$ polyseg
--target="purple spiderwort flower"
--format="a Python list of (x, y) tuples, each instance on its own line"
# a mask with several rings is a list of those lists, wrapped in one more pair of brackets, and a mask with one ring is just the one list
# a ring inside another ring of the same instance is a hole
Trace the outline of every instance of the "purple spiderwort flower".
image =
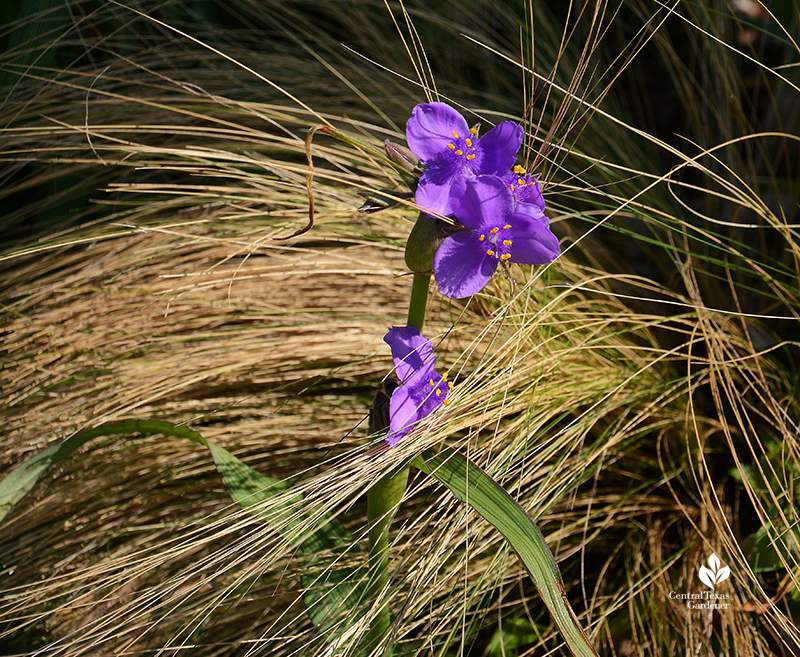
[(452, 383), (448, 383), (446, 375), (441, 375), (434, 371), (435, 359), (431, 342), (420, 334), (419, 330), (414, 327), (392, 327), (383, 339), (391, 348), (396, 374), (401, 382), (391, 394), (390, 405), (390, 426), (386, 440), (391, 447), (396, 446), (400, 440), (412, 430), (415, 424), (448, 402), (446, 398)]
[(464, 191), (454, 196), (456, 218), (465, 229), (446, 238), (439, 247), (434, 258), (434, 274), (442, 294), (452, 298), (464, 298), (476, 293), (487, 284), (500, 261), (539, 265), (553, 261), (561, 253), (558, 240), (549, 228), (548, 219), (536, 203), (516, 203), (511, 191), (500, 177), (492, 175), (482, 175), (466, 182)]
[(509, 188), (516, 199), (517, 203), (529, 203), (535, 205), (543, 212), (545, 209), (545, 204), (538, 181), (532, 174), (526, 173), (524, 167), (519, 165), (515, 165), (512, 171), (503, 176), (503, 181)]
[(514, 163), (523, 139), (523, 130), (521, 126), (510, 121), (500, 123), (480, 138), (477, 129), (470, 129), (465, 119), (452, 106), (439, 102), (416, 105), (407, 123), (406, 136), (409, 147), (427, 166), (419, 181), (416, 193), (416, 203), (430, 214), (445, 216), (453, 215), (451, 188), (463, 186), (464, 180), (483, 174), (491, 174), (501, 176), (509, 170)]

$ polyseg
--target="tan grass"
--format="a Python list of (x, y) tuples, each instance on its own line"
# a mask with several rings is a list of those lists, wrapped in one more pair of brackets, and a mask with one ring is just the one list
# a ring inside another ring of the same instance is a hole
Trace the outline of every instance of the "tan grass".
[[(796, 313), (797, 284), (748, 254), (707, 210), (704, 224), (669, 201), (699, 187), (710, 209), (731, 201), (783, 239), (787, 264), (796, 266), (798, 247), (789, 220), (768, 209), (732, 148), (704, 146), (681, 165), (698, 169), (700, 184), (648, 166), (646, 153), (615, 159), (637, 143), (632, 130), (611, 131), (587, 94), (579, 105), (592, 121), (565, 120), (562, 133), (542, 124), (535, 133), (556, 135), (544, 159), (554, 163), (546, 178), (566, 252), (553, 266), (533, 272), (515, 268), (466, 305), (433, 295), (426, 332), (456, 384), (452, 403), (394, 451), (371, 450), (363, 437), (371, 391), (390, 370), (383, 334), (404, 320), (410, 280), (403, 276), (402, 242), (414, 217), (413, 209), (403, 207), (367, 217), (355, 214), (359, 192), (391, 186), (390, 173), (371, 157), (316, 139), (318, 227), (295, 242), (274, 241), (305, 223), (303, 131), (321, 120), (379, 139), (400, 136), (356, 112), (341, 117), (340, 98), (321, 98), (313, 113), (276, 98), (241, 101), (248, 76), (174, 81), (162, 61), (166, 48), (104, 70), (76, 70), (49, 87), (30, 77), (24, 101), (4, 109), (4, 161), (44, 163), (16, 191), (71, 172), (106, 190), (101, 204), (82, 209), (87, 224), (7, 249), (3, 257), (3, 470), (73, 432), (114, 418), (158, 418), (189, 425), (265, 474), (296, 478), (310, 508), (331, 508), (363, 545), (366, 512), (359, 496), (386, 469), (417, 450), (444, 440), (460, 447), (506, 487), (540, 523), (564, 571), (570, 598), (605, 654), (787, 654), (800, 640), (790, 608), (755, 571), (739, 511), (746, 499), (777, 550), (783, 590), (798, 591), (796, 484), (798, 461), (796, 385), (778, 357), (791, 341), (756, 346), (756, 323)], [(293, 544), (232, 506), (207, 453), (173, 438), (94, 442), (42, 480), (0, 528), (5, 552), (0, 633), (25, 654), (92, 654), (192, 651), (198, 654), (329, 654), (333, 637), (319, 636), (304, 614)], [(558, 649), (559, 641), (518, 561), (492, 529), (428, 480), (417, 475), (395, 522), (389, 589), (396, 639), (413, 654), (445, 654), (516, 619), (527, 619), (539, 640), (528, 642), (527, 655)], [(604, 224), (622, 229), (634, 217), (650, 226), (671, 286), (629, 270), (602, 234)], [(697, 567), (714, 550), (731, 566), (731, 606), (723, 611), (691, 613), (668, 594), (698, 590)], [(576, 94), (588, 61), (563, 54), (546, 87), (560, 103), (562, 81)], [(716, 286), (697, 243), (713, 245), (731, 259), (730, 284)], [(269, 61), (270, 79), (282, 80), (298, 69), (297, 56)], [(339, 642), (341, 652), (355, 649), (368, 619), (360, 619)], [(317, 88), (311, 76), (298, 78), (291, 92), (305, 98)], [(193, 45), (174, 55), (177, 66), (202, 58)], [(551, 35), (535, 46), (542, 59), (559, 50)], [(393, 88), (391, 78), (374, 76), (361, 89)], [(264, 505), (264, 514), (279, 513), (289, 497)], [(736, 281), (762, 282), (760, 297)], [(587, 130), (576, 145), (569, 136)]]

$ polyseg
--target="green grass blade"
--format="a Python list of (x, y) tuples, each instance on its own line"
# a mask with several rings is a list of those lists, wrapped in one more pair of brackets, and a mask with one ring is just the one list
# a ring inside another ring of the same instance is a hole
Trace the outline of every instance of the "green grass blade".
[(572, 653), (581, 657), (597, 657), (597, 652), (581, 627), (565, 596), (565, 590), (558, 566), (538, 527), (525, 511), (503, 488), (471, 461), (454, 449), (444, 446), (438, 451), (429, 450), (413, 462), (415, 466), (434, 477), (450, 489), (458, 499), (468, 504), (499, 531), (517, 553), (528, 571)]

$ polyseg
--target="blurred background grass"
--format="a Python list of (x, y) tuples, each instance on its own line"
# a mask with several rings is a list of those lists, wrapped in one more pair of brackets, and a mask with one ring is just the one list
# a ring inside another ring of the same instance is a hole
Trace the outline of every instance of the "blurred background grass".
[[(553, 266), (534, 272), (517, 267), (466, 305), (433, 294), (427, 331), (457, 382), (455, 401), (428, 432), (401, 447), (407, 452), (444, 440), (465, 449), (538, 520), (562, 568), (571, 602), (604, 655), (798, 654), (798, 191), (798, 8), (795, 2), (563, 4), (495, 2), (405, 3), (353, 2), (49, 2), (4, 4), (2, 45), (2, 345), (3, 472), (76, 430), (112, 419), (139, 417), (185, 423), (268, 475), (317, 480), (354, 536), (363, 531), (365, 508), (358, 494), (383, 465), (372, 461), (360, 478), (347, 469), (364, 450), (365, 418), (374, 389), (391, 366), (384, 331), (404, 320), (409, 287), (401, 247), (416, 214), (402, 207), (366, 217), (355, 213), (362, 193), (396, 185), (393, 175), (367, 156), (320, 137), (314, 142), (318, 226), (300, 239), (277, 242), (306, 221), (304, 134), (309, 126), (326, 120), (371, 140), (401, 139), (409, 109), (425, 99), (418, 73), (474, 121), (528, 120), (527, 162), (541, 172), (552, 224), (565, 253)], [(5, 654), (163, 654), (187, 648), (198, 654), (325, 654), (333, 648), (304, 615), (292, 547), (232, 508), (208, 456), (173, 440), (96, 441), (46, 478), (0, 525), (0, 642)], [(494, 531), (420, 476), (395, 522), (391, 596), (396, 638), (409, 655), (563, 655), (563, 648), (525, 572)], [(714, 551), (731, 570), (726, 611), (688, 610), (668, 594), (702, 591), (696, 570)], [(336, 647), (343, 654), (357, 650), (358, 630)], [(409, 58), (398, 33), (425, 46)]]

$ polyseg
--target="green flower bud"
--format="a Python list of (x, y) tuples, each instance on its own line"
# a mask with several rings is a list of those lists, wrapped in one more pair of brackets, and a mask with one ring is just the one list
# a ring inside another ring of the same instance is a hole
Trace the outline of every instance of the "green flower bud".
[(407, 172), (418, 177), (423, 173), (424, 167), (418, 157), (408, 148), (392, 142), (386, 139), (385, 146), (386, 153), (390, 160)]
[(412, 272), (420, 274), (430, 274), (433, 270), (433, 259), (440, 242), (438, 220), (421, 212), (408, 238), (405, 250), (405, 264)]

